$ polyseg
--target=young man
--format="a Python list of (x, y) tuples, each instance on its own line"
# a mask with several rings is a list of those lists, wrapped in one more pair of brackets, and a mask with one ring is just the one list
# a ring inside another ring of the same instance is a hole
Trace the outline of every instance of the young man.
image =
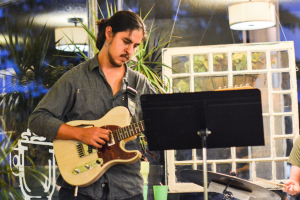
[[(78, 120), (94, 120), (99, 119), (105, 115), (108, 111), (117, 106), (124, 106), (128, 107), (129, 96), (127, 86), (133, 87), (137, 92), (136, 96), (132, 98), (135, 106), (130, 108), (133, 115), (133, 122), (138, 122), (141, 118), (141, 107), (139, 97), (143, 94), (151, 94), (155, 92), (150, 82), (142, 75), (128, 68), (125, 63), (134, 53), (137, 49), (139, 45), (146, 36), (146, 28), (141, 18), (137, 15), (128, 11), (120, 11), (113, 15), (110, 19), (98, 21), (97, 47), (100, 51), (94, 58), (81, 64), (67, 72), (51, 89), (39, 104), (30, 117), (29, 126), (31, 131), (47, 138), (51, 141), (55, 139), (79, 140), (86, 144), (101, 148), (109, 139), (109, 131), (98, 127), (88, 128), (83, 128), (70, 126), (64, 123), (69, 121)], [(132, 164), (120, 165), (116, 165), (112, 167), (92, 185), (85, 187), (79, 187), (77, 200), (106, 199), (111, 200), (115, 199), (130, 200), (143, 200), (143, 181), (140, 171), (140, 162)], [(74, 187), (66, 183), (60, 175), (57, 181), (58, 185), (62, 186), (59, 193), (60, 200), (74, 200)], [(127, 150), (140, 149), (140, 145), (138, 140), (127, 142), (126, 147)]]

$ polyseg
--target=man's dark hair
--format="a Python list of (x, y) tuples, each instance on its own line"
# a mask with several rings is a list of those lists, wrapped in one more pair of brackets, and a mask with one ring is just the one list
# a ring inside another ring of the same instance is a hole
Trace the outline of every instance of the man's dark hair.
[(99, 50), (101, 50), (104, 44), (106, 38), (105, 35), (105, 30), (107, 26), (111, 26), (112, 28), (113, 35), (117, 34), (116, 33), (125, 31), (130, 30), (130, 31), (137, 30), (142, 30), (144, 35), (143, 40), (145, 40), (147, 36), (146, 27), (142, 19), (136, 14), (130, 11), (119, 11), (114, 14), (110, 19), (101, 19), (97, 21), (98, 29), (97, 40), (96, 45)]

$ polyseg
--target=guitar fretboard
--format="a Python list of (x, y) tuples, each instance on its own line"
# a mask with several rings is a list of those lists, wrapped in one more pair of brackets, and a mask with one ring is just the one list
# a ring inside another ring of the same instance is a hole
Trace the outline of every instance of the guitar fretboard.
[(135, 123), (130, 125), (116, 130), (113, 134), (114, 134), (114, 138), (118, 140), (119, 143), (120, 141), (135, 135), (140, 133), (144, 131), (144, 121), (139, 121), (141, 122)]

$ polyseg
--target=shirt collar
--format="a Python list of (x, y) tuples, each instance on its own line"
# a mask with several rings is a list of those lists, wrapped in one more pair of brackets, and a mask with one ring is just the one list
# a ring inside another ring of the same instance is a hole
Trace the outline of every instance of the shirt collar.
[[(100, 65), (98, 61), (98, 54), (97, 54), (91, 59), (90, 60), (89, 70), (91, 71), (97, 67), (99, 67), (100, 75), (101, 73), (104, 77), (104, 74), (101, 68), (100, 69)], [(128, 81), (128, 70), (129, 72), (127, 64), (125, 62), (125, 74), (123, 78), (123, 82), (127, 83)]]
[(97, 58), (98, 56), (98, 54), (97, 54), (91, 59), (90, 60), (89, 70), (91, 71), (95, 68), (100, 66)]

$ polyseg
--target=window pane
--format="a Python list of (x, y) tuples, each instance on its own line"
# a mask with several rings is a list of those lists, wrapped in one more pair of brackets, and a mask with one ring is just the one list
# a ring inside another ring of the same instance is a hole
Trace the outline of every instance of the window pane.
[(187, 55), (183, 56), (172, 56), (172, 68), (173, 68), (172, 72), (173, 74), (184, 73), (188, 73), (189, 71), (189, 56)]
[(288, 62), (289, 64), (288, 55), (288, 51), (271, 51), (271, 67), (274, 69), (283, 68), (287, 68), (289, 67)]
[(280, 180), (287, 179), (288, 179), (287, 172), (287, 161), (277, 161), (279, 162), (275, 162), (276, 168), (276, 179)]
[(194, 90), (195, 92), (208, 91), (212, 91), (216, 89), (228, 87), (228, 77), (226, 76), (210, 76), (208, 77), (196, 77), (194, 80)]
[[(212, 164), (207, 164), (207, 171), (213, 171), (213, 169)], [(203, 170), (203, 165), (197, 165), (197, 170)]]
[(242, 159), (248, 158), (248, 147), (237, 147), (236, 150), (236, 157)]
[(275, 135), (282, 135), (289, 134), (293, 134), (293, 127), (292, 116), (274, 116), (274, 121), (275, 127), (276, 125), (274, 132), (275, 130)]
[(193, 170), (193, 169), (192, 165), (176, 165), (175, 168), (175, 180), (176, 178), (175, 182), (178, 183), (189, 182), (191, 182), (187, 180), (181, 176), (179, 175), (181, 174), (179, 174), (181, 170)]
[(292, 110), (292, 102), (291, 95), (289, 94), (274, 94), (273, 97), (273, 108), (274, 112), (291, 112)]
[(191, 160), (192, 160), (192, 151), (191, 149), (189, 150), (174, 150), (175, 158), (176, 161)]
[(263, 117), (264, 131), (265, 146), (255, 146), (251, 147), (251, 157), (254, 158), (267, 158), (271, 156), (271, 147), (270, 130), (270, 118), (268, 117)]
[(240, 53), (233, 53), (232, 56), (232, 61), (233, 69), (231, 70), (236, 71), (247, 70), (247, 55), (246, 51), (245, 53), (238, 52)]
[[(207, 160), (216, 160), (227, 159), (231, 159), (231, 149), (229, 148), (211, 148), (207, 149)], [(202, 160), (202, 149), (197, 149), (196, 152), (197, 156), (197, 160)]]
[(277, 91), (280, 90), (288, 90), (292, 89), (290, 87), (290, 74), (287, 72), (283, 72), (281, 73), (272, 73), (272, 84), (273, 90)]
[(193, 66), (194, 72), (207, 72), (209, 67), (208, 61), (208, 57), (206, 53), (205, 55), (194, 55), (193, 58), (193, 63), (194, 61)]
[(264, 52), (253, 52), (252, 51), (251, 56), (252, 62), (251, 60), (252, 65), (252, 69), (255, 70), (262, 69), (266, 69), (266, 53)]
[(292, 148), (293, 144), (293, 140), (291, 139), (276, 139), (275, 141), (275, 145), (276, 157), (288, 157)]
[(218, 54), (213, 54), (213, 71), (228, 71), (228, 60), (227, 53), (222, 53)]
[(177, 93), (190, 92), (190, 78), (188, 77), (185, 77), (181, 78), (174, 78), (173, 81), (173, 93)]
[(269, 169), (272, 169), (272, 163), (270, 162), (256, 162), (256, 177), (263, 178), (263, 179), (272, 180), (272, 170)]
[(226, 163), (224, 164), (217, 164), (216, 167), (216, 172), (229, 175), (232, 170), (232, 165), (228, 163), (228, 164)]
[(250, 165), (251, 167), (250, 163), (236, 163), (236, 169), (237, 177), (240, 178), (247, 180), (250, 180)]
[(269, 112), (269, 108), (268, 85), (267, 73), (263, 73), (261, 74), (252, 74), (234, 75), (233, 78), (233, 86), (239, 86), (243, 85), (244, 86), (248, 84), (250, 86), (254, 88), (259, 88), (261, 92), (262, 103), (262, 107), (263, 113), (267, 113)]
[(233, 86), (238, 85), (236, 86), (245, 85), (249, 85), (247, 86), (255, 87), (255, 85), (256, 79), (260, 76), (257, 74), (245, 74), (241, 75), (234, 75), (233, 78)]

